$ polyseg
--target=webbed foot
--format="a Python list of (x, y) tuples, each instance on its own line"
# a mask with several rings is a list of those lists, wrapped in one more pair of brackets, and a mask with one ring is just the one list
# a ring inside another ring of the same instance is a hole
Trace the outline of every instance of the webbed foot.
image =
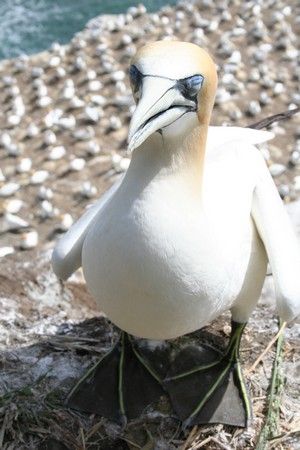
[(251, 406), (246, 387), (244, 382), (239, 359), (239, 350), (241, 337), (246, 324), (232, 323), (232, 329), (229, 344), (222, 356), (212, 349), (203, 347), (201, 351), (194, 348), (185, 349), (178, 354), (164, 383), (174, 409), (178, 416), (183, 422), (183, 426), (208, 423), (220, 423), (242, 427), (246, 427), (251, 417)]
[(137, 348), (129, 335), (122, 331), (120, 339), (110, 352), (109, 352), (83, 376), (69, 394), (67, 400), (67, 406), (74, 409), (84, 412), (97, 414), (125, 425), (127, 420), (136, 418), (150, 405), (156, 403), (164, 393), (162, 386), (160, 377), (150, 365), (148, 361)]

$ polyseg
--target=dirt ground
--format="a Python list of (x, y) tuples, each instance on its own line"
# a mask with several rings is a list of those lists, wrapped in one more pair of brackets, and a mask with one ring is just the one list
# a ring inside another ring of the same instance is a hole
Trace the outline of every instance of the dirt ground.
[[(183, 430), (168, 405), (147, 411), (144, 416), (130, 423), (125, 430), (115, 424), (94, 415), (81, 414), (66, 408), (64, 401), (67, 394), (81, 375), (117, 340), (118, 332), (99, 312), (86, 290), (80, 272), (64, 285), (57, 280), (52, 271), (49, 262), (51, 250), (26, 252), (8, 256), (1, 268), (0, 319), (1, 374), (0, 379), (0, 449), (51, 449), (55, 450), (112, 449), (177, 449), (194, 450), (199, 448), (210, 449), (253, 449), (265, 420), (267, 408), (267, 398), (275, 352), (273, 345), (253, 371), (251, 367), (278, 331), (278, 326), (274, 308), (274, 294), (271, 275), (267, 277), (262, 298), (249, 323), (242, 341), (243, 368), (253, 405), (253, 422), (247, 430), (222, 425), (198, 426)], [(282, 385), (278, 394), (279, 416), (274, 425), (273, 438), (267, 447), (271, 449), (299, 449), (300, 408), (299, 391), (300, 383), (299, 368), (299, 324), (285, 330), (283, 362), (280, 366), (280, 378)], [(220, 348), (224, 347), (230, 331), (228, 314), (222, 316), (208, 328), (178, 340), (178, 346), (208, 340)]]

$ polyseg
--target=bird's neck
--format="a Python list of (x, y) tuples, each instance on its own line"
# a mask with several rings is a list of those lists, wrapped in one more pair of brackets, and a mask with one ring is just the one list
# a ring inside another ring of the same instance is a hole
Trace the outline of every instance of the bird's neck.
[(128, 170), (127, 177), (133, 176), (137, 180), (137, 175), (148, 179), (149, 182), (155, 178), (177, 178), (184, 182), (187, 186), (193, 188), (191, 189), (200, 194), (202, 182), (206, 142), (208, 129), (208, 125), (200, 125), (192, 129), (190, 133), (184, 136), (177, 136), (173, 138), (167, 138), (162, 134), (156, 133), (149, 138), (138, 148), (133, 152), (131, 165)]

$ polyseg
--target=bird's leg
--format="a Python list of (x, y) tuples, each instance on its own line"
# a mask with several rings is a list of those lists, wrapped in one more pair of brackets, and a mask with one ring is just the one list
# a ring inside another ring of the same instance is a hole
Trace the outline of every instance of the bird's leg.
[[(239, 354), (240, 342), (246, 323), (240, 323), (232, 321), (232, 329), (229, 344), (221, 356), (207, 348), (197, 354), (193, 353), (193, 360), (194, 366), (189, 362), (190, 369), (183, 372), (180, 358), (187, 361), (189, 357), (184, 355), (185, 349), (178, 355), (170, 372), (164, 383), (178, 417), (183, 421), (184, 426), (207, 423), (221, 423), (236, 426), (246, 427), (251, 417), (251, 406), (241, 368)], [(177, 363), (181, 366), (180, 373), (176, 367)]]
[(96, 363), (79, 381), (69, 394), (67, 400), (67, 405), (71, 408), (84, 412), (97, 414), (125, 425), (127, 419), (132, 419), (137, 417), (144, 411), (146, 407), (157, 402), (164, 393), (162, 386), (160, 377), (151, 366), (148, 361), (138, 349), (130, 336), (126, 332), (121, 332), (120, 338), (113, 348)]

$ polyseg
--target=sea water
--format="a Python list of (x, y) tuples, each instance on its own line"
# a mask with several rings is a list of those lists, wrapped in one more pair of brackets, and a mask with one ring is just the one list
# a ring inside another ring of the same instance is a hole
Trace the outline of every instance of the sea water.
[[(15, 57), (23, 53), (31, 54), (39, 52), (48, 48), (54, 42), (58, 42), (62, 44), (67, 43), (76, 32), (80, 31), (89, 20), (98, 15), (105, 14), (121, 13), (126, 12), (127, 8), (141, 3), (141, 1), (117, 0), (0, 0), (0, 59)], [(144, 0), (143, 3), (146, 6), (148, 11), (154, 11), (167, 4), (175, 4), (177, 0)]]

